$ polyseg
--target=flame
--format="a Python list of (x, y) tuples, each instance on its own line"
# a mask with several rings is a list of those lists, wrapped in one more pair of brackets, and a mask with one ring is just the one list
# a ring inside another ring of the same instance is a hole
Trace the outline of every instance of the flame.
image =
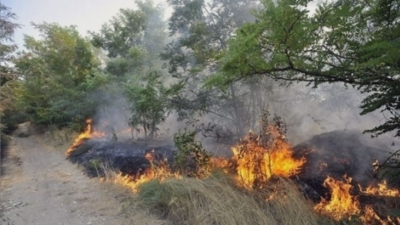
[(371, 223), (373, 221), (377, 221), (381, 224), (383, 225), (384, 224), (386, 225), (387, 223), (381, 219), (379, 215), (375, 212), (372, 206), (368, 205), (365, 207), (364, 214), (360, 219), (365, 224)]
[(360, 219), (363, 223), (364, 224), (372, 224), (391, 225), (400, 224), (400, 217), (395, 217), (387, 216), (386, 219), (381, 216), (376, 212), (375, 211), (371, 205), (366, 205), (368, 206), (365, 206), (364, 214), (360, 217)]
[(92, 119), (87, 119), (86, 122), (87, 125), (85, 131), (80, 134), (79, 135), (74, 141), (72, 145), (67, 149), (66, 154), (69, 155), (79, 146), (87, 139), (89, 139), (95, 137), (101, 137), (105, 136), (105, 134), (101, 132), (95, 131), (92, 130)]
[[(251, 188), (255, 185), (259, 185), (268, 181), (271, 177), (273, 175), (284, 177), (289, 177), (298, 174), (306, 161), (304, 157), (300, 159), (294, 159), (291, 147), (284, 138), (275, 138), (267, 147), (263, 146), (259, 143), (259, 137), (250, 132), (245, 138), (232, 148), (234, 155), (233, 159), (237, 164), (237, 180), (243, 185), (248, 188)], [(277, 137), (278, 134), (271, 132), (274, 137)], [(272, 127), (270, 131), (276, 131)]]
[(137, 176), (127, 175), (123, 175), (120, 171), (117, 175), (113, 180), (114, 183), (119, 184), (128, 188), (131, 189), (132, 192), (137, 193), (138, 189), (140, 185), (146, 182), (153, 180), (158, 180), (162, 181), (168, 178), (180, 179), (182, 176), (179, 174), (172, 172), (168, 164), (165, 160), (161, 161), (155, 161), (153, 152), (149, 152), (144, 156), (151, 164), (150, 168), (146, 169), (143, 174), (138, 174)]
[(392, 189), (387, 186), (387, 181), (385, 180), (377, 185), (379, 186), (377, 187), (369, 186), (364, 190), (360, 187), (361, 192), (365, 193), (363, 194), (378, 196), (396, 197), (400, 197), (400, 191), (396, 189)]
[(352, 178), (345, 176), (343, 181), (336, 180), (329, 176), (325, 180), (323, 184), (326, 188), (327, 186), (330, 190), (331, 196), (330, 202), (324, 199), (318, 204), (313, 208), (317, 211), (321, 213), (326, 214), (337, 220), (340, 220), (347, 216), (355, 215), (360, 213), (360, 204), (357, 198), (350, 194), (350, 190), (352, 187), (351, 182)]
[(210, 160), (210, 164), (211, 168), (216, 168), (223, 169), (221, 170), (225, 173), (229, 173), (229, 171), (231, 164), (230, 160), (227, 159), (222, 157), (211, 157)]
[[(370, 184), (364, 191), (360, 185), (359, 186), (361, 192), (369, 196), (380, 196), (382, 201), (380, 204), (384, 204), (384, 208), (378, 203), (373, 205), (376, 206), (368, 205), (365, 208), (364, 215), (360, 218), (364, 224), (370, 224), (379, 222), (379, 224), (387, 225), (394, 224), (400, 224), (400, 217), (396, 217), (386, 216), (385, 219), (383, 215), (388, 213), (379, 213), (382, 209), (393, 208), (398, 208), (398, 199), (395, 197), (400, 197), (400, 191), (393, 188), (389, 188), (386, 180), (380, 183), (375, 187)], [(375, 211), (374, 208), (378, 208), (378, 212)]]

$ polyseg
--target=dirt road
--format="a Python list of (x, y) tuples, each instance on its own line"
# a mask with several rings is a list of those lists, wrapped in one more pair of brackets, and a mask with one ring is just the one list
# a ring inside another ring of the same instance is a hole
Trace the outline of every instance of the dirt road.
[(0, 177), (1, 181), (0, 186), (0, 200), (4, 213), (3, 218), (0, 218), (0, 224), (27, 225), (81, 225), (94, 224), (98, 225), (107, 224), (128, 224), (127, 219), (122, 215), (121, 211), (122, 191), (118, 192), (110, 185), (105, 184), (96, 179), (90, 179), (84, 175), (80, 169), (66, 160), (63, 152), (40, 142), (35, 137), (21, 138), (14, 137), (10, 147), (10, 156), (5, 165), (6, 169), (4, 175)]

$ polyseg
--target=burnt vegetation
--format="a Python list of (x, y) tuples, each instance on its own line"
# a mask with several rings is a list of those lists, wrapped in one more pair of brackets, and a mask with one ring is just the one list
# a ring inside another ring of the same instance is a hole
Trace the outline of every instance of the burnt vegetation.
[[(69, 130), (81, 133), (66, 152), (68, 160), (81, 165), (89, 176), (110, 179), (132, 188), (140, 201), (154, 213), (174, 224), (309, 224), (349, 223), (372, 224), (400, 224), (399, 204), (400, 190), (400, 151), (398, 146), (400, 133), (400, 3), (395, 0), (346, 1), (270, 0), (170, 0), (163, 5), (147, 1), (137, 1), (132, 9), (122, 9), (98, 31), (90, 31), (86, 38), (74, 27), (45, 22), (31, 25), (40, 33), (40, 38), (25, 35), (25, 50), (18, 50), (13, 40), (13, 32), (19, 28), (16, 15), (1, 3), (0, 33), (1, 157), (11, 134), (19, 123), (29, 121), (39, 130)], [(241, 216), (228, 206), (230, 200), (240, 208)], [(168, 6), (173, 12), (168, 19), (162, 14)], [(214, 212), (223, 212), (221, 217)]]

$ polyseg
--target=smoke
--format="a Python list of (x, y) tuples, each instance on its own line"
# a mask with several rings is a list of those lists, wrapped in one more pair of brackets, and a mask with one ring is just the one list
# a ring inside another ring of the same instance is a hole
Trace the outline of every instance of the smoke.
[[(368, 134), (362, 134), (363, 130), (372, 128), (385, 122), (384, 116), (377, 111), (363, 116), (359, 115), (362, 110), (358, 107), (365, 96), (353, 87), (346, 87), (340, 83), (319, 85), (316, 89), (303, 83), (293, 83), (289, 85), (285, 82), (277, 81), (265, 77), (250, 86), (240, 81), (235, 85), (237, 97), (227, 96), (233, 101), (228, 104), (222, 100), (218, 102), (211, 102), (217, 106), (211, 110), (218, 114), (204, 114), (191, 119), (197, 121), (196, 125), (212, 123), (219, 126), (220, 131), (226, 132), (237, 129), (237, 121), (228, 105), (241, 105), (241, 111), (235, 116), (242, 117), (242, 134), (250, 130), (258, 130), (258, 118), (267, 106), (270, 112), (279, 116), (286, 122), (288, 130), (287, 136), (291, 144), (295, 145), (306, 141), (317, 135), (334, 131), (341, 131), (356, 130), (363, 139), (354, 145), (360, 144), (390, 151), (396, 148), (400, 143), (389, 134), (385, 134), (378, 138), (371, 139)], [(95, 128), (105, 132), (111, 136), (116, 133), (118, 140), (136, 139), (144, 137), (144, 132), (139, 128), (133, 129), (128, 125), (131, 112), (129, 108), (130, 104), (121, 93), (115, 94), (102, 94), (95, 96), (101, 99), (102, 103), (98, 109), (95, 118), (96, 123)], [(167, 32), (160, 32), (165, 25), (160, 20), (163, 16), (158, 13), (162, 11), (155, 10), (150, 16), (149, 25), (145, 30), (145, 45), (149, 52), (156, 54), (164, 48), (166, 42), (178, 41), (182, 36), (189, 34), (187, 30), (181, 30), (179, 34), (174, 35), (165, 40), (158, 36)], [(196, 128), (187, 125), (184, 121), (178, 121), (177, 112), (171, 112), (166, 119), (159, 127), (157, 134), (159, 138), (171, 141), (174, 134), (185, 128), (192, 129)], [(212, 137), (205, 137), (200, 134), (196, 138), (201, 141), (207, 150), (226, 153), (232, 143), (240, 137), (236, 136), (229, 139), (229, 141), (217, 140), (219, 135)], [(237, 21), (253, 21), (254, 17), (244, 8), (234, 20)], [(177, 82), (164, 68), (165, 74), (162, 79), (164, 84), (168, 85)], [(198, 76), (206, 77), (214, 71), (207, 67), (203, 72), (199, 72)], [(202, 87), (202, 79), (195, 80), (192, 76), (193, 83), (187, 85)], [(157, 59), (152, 62), (154, 67), (158, 67), (167, 62)], [(192, 57), (188, 57), (187, 64), (196, 64)], [(182, 48), (185, 54), (189, 53), (187, 48)]]
[[(345, 87), (343, 83), (325, 84), (321, 85), (316, 88), (312, 88), (304, 83), (296, 83), (286, 87), (274, 88), (274, 98), (268, 103), (270, 111), (282, 117), (288, 126), (288, 136), (292, 144), (297, 144), (307, 140), (318, 134), (339, 130), (359, 130), (361, 132), (367, 129), (371, 129), (381, 124), (385, 121), (385, 116), (377, 112), (373, 112), (366, 115), (360, 115), (361, 111), (359, 107), (365, 95), (354, 88), (350, 87)], [(394, 143), (399, 143), (389, 133), (373, 140), (367, 140), (370, 146), (375, 140), (379, 140), (381, 148), (386, 141), (386, 149)], [(365, 134), (366, 137), (371, 134)]]
[(131, 127), (129, 125), (130, 112), (129, 108), (129, 104), (118, 87), (111, 85), (107, 85), (109, 86), (102, 87), (90, 94), (90, 98), (94, 99), (99, 103), (96, 109), (96, 112), (92, 119), (93, 119), (93, 129), (100, 132), (105, 133), (105, 138), (110, 140), (116, 136), (118, 141), (124, 141), (122, 140), (132, 139), (132, 135), (137, 135), (137, 133), (132, 131)]
[(340, 179), (345, 175), (353, 178), (356, 182), (364, 184), (369, 184), (374, 180), (376, 175), (374, 172), (373, 164), (377, 159), (380, 163), (389, 156), (389, 153), (385, 150), (365, 145), (366, 137), (361, 135), (360, 131), (354, 130), (334, 131), (314, 136), (313, 138), (294, 147), (297, 154), (306, 155), (307, 163), (302, 174), (303, 178), (310, 179), (318, 178), (323, 179), (328, 175), (336, 179)]

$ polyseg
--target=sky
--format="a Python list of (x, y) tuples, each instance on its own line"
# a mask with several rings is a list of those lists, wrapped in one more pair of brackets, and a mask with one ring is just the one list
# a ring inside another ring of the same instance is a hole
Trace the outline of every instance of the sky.
[[(76, 25), (78, 30), (82, 36), (86, 36), (88, 31), (99, 31), (102, 25), (110, 20), (113, 16), (117, 14), (121, 8), (135, 8), (134, 0), (0, 0), (2, 4), (10, 8), (17, 16), (17, 20), (15, 22), (21, 25), (21, 28), (16, 30), (14, 39), (17, 45), (21, 48), (23, 45), (23, 38), (25, 34), (38, 37), (38, 32), (32, 27), (31, 22), (37, 23), (46, 22), (50, 23), (55, 22), (63, 26)], [(161, 0), (155, 1), (155, 3), (161, 2)]]

